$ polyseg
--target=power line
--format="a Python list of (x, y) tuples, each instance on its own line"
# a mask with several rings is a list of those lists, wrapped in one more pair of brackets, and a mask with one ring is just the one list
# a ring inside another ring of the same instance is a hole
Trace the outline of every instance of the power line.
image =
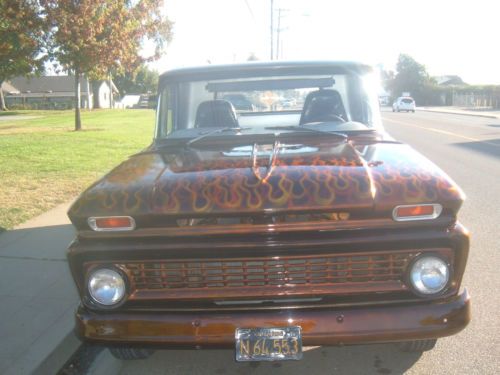
[(255, 24), (256, 21), (255, 16), (248, 2), (248, 0), (244, 0), (244, 1), (251, 16)]

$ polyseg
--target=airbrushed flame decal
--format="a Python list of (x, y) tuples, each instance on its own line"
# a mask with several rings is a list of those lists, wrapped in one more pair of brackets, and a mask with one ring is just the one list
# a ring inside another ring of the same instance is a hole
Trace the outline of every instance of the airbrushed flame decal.
[[(259, 179), (252, 169), (253, 165), (251, 157), (231, 156), (219, 151), (183, 151), (178, 154), (139, 154), (126, 161), (84, 192), (71, 208), (69, 214), (72, 219), (83, 220), (90, 216), (109, 215), (132, 215), (137, 217), (152, 214), (162, 214), (180, 216), (211, 214), (274, 212), (344, 209), (386, 210), (398, 204), (436, 202), (453, 205), (460, 205), (464, 195), (453, 181), (433, 164), (406, 145), (380, 144), (368, 146), (369, 152), (356, 153), (351, 145), (345, 144), (336, 148), (329, 146), (318, 146), (315, 152), (300, 154), (280, 154), (276, 159), (272, 172), (266, 180)], [(266, 175), (269, 157), (259, 157), (255, 166), (259, 169), (262, 176)]]

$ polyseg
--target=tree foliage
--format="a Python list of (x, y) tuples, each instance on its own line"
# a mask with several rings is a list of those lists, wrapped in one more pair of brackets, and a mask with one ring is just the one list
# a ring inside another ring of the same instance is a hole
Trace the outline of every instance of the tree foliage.
[(157, 89), (159, 75), (157, 71), (148, 69), (148, 66), (143, 65), (138, 68), (136, 72), (128, 72), (114, 76), (113, 80), (119, 90), (123, 94), (138, 94), (155, 93)]
[[(3, 81), (19, 75), (27, 75), (33, 73), (43, 72), (44, 68), (44, 64), (47, 58), (46, 50), (47, 42), (47, 25), (41, 14), (41, 9), (38, 2), (34, 0), (0, 0), (0, 88)], [(0, 89), (2, 110), (6, 110), (5, 105), (3, 100), (3, 96)]]
[[(160, 13), (164, 1), (156, 0), (139, 0), (135, 1), (121, 0), (40, 0), (45, 9), (47, 19), (52, 28), (52, 38), (54, 47), (51, 52), (51, 56), (67, 70), (75, 73), (75, 95), (76, 99), (75, 124), (75, 130), (81, 129), (79, 110), (78, 77), (83, 73), (92, 78), (103, 78), (113, 73), (123, 73), (127, 71), (135, 71), (142, 63), (156, 59), (160, 56), (166, 43), (171, 37), (171, 22)], [(140, 52), (143, 44), (147, 40), (155, 45), (153, 53), (149, 56), (142, 56)]]
[(425, 66), (419, 63), (410, 56), (405, 54), (400, 54), (398, 60), (396, 68), (396, 74), (393, 79), (388, 82), (388, 87), (394, 97), (398, 97), (404, 92), (409, 92), (415, 99), (419, 103), (425, 103), (426, 98), (425, 93), (430, 85), (434, 84), (434, 82), (430, 77)]

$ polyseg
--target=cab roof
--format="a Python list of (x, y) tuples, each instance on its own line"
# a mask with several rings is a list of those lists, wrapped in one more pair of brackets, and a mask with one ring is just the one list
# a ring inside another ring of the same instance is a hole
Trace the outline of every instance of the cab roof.
[(171, 82), (192, 81), (199, 81), (219, 79), (257, 77), (266, 77), (280, 75), (323, 74), (360, 74), (372, 71), (372, 68), (368, 65), (360, 63), (348, 61), (274, 61), (270, 62), (251, 62), (238, 64), (212, 65), (176, 69), (165, 72), (160, 77), (160, 85)]

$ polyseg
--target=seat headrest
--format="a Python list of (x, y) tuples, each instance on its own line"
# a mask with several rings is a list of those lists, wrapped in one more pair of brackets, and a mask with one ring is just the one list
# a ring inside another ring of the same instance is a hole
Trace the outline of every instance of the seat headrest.
[(331, 121), (336, 117), (340, 117), (347, 121), (346, 113), (343, 104), (341, 96), (338, 91), (329, 89), (327, 90), (319, 90), (311, 92), (306, 97), (303, 108), (300, 121), (300, 125), (312, 122)]
[(201, 128), (206, 127), (237, 127), (238, 123), (235, 110), (231, 103), (226, 100), (212, 100), (208, 101), (204, 101), (198, 105), (195, 122), (195, 127)]

